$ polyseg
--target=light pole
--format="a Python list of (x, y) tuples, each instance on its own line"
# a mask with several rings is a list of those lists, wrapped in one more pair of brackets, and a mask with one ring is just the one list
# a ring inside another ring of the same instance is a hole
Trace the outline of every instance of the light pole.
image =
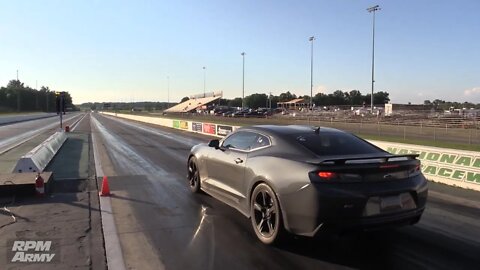
[(367, 11), (371, 13), (373, 12), (373, 18), (372, 37), (372, 71), (371, 90), (371, 111), (373, 114), (373, 103), (374, 85), (374, 81), (375, 83), (374, 76), (374, 69), (375, 49), (375, 12), (382, 9), (378, 6), (380, 5), (376, 5), (368, 8), (367, 7)]
[(311, 81), (310, 88), (311, 92), (310, 97), (310, 103), (309, 101), (310, 106), (310, 110), (313, 110), (313, 45), (315, 38), (316, 37), (312, 36), (309, 39), (309, 40), (311, 43)]
[(169, 108), (169, 76), (167, 76), (167, 108)]
[(49, 112), (49, 90), (45, 90), (46, 98), (46, 112)]
[(39, 108), (39, 104), (38, 95), (39, 97), (38, 90), (38, 82), (36, 79), (35, 96), (35, 109), (38, 110)]
[(271, 111), (271, 104), (272, 92), (269, 92), (268, 101), (268, 107)]
[(244, 101), (244, 94), (245, 78), (245, 57), (246, 53), (244, 52), (241, 53), (243, 59), (242, 76), (242, 110), (245, 106)]
[(205, 66), (203, 67), (204, 73), (204, 99), (206, 96), (206, 67)]

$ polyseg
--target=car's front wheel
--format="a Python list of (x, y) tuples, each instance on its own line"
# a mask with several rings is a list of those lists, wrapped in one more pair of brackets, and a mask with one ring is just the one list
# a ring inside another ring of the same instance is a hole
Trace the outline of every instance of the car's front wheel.
[(188, 162), (188, 173), (187, 177), (189, 182), (190, 190), (195, 193), (198, 193), (200, 190), (200, 177), (196, 159), (195, 157), (191, 157)]
[(262, 183), (256, 186), (252, 194), (250, 208), (252, 226), (258, 239), (265, 244), (273, 244), (279, 241), (283, 236), (284, 232), (280, 206), (278, 200), (272, 188), (264, 183)]

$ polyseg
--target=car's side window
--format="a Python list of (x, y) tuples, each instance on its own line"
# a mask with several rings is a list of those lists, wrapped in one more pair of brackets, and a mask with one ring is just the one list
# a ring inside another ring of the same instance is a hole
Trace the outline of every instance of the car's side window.
[(271, 144), (269, 138), (263, 135), (259, 134), (257, 134), (255, 141), (251, 148), (251, 150), (263, 147), (269, 146)]
[(240, 131), (236, 133), (231, 135), (223, 141), (222, 147), (242, 150), (247, 151), (251, 149), (256, 140), (258, 135), (254, 133), (250, 132), (246, 132)]

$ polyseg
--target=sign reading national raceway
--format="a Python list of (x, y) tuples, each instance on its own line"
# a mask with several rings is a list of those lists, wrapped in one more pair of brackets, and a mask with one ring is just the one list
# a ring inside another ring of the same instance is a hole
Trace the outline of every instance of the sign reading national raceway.
[(58, 241), (54, 240), (9, 240), (7, 248), (7, 261), (10, 263), (49, 263), (58, 262), (60, 257), (59, 250), (59, 245)]
[(417, 154), (422, 166), (422, 171), (427, 179), (451, 185), (480, 191), (480, 153), (478, 152), (423, 146), (397, 143), (374, 141), (369, 141), (393, 154), (403, 155), (404, 154)]

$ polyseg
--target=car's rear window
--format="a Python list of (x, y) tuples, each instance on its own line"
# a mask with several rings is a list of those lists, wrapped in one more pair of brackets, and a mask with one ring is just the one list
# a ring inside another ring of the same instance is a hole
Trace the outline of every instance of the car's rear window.
[(353, 135), (347, 133), (333, 132), (321, 132), (318, 134), (304, 134), (295, 136), (295, 140), (302, 145), (316, 154), (321, 156), (348, 155), (379, 153), (381, 150), (361, 139)]

